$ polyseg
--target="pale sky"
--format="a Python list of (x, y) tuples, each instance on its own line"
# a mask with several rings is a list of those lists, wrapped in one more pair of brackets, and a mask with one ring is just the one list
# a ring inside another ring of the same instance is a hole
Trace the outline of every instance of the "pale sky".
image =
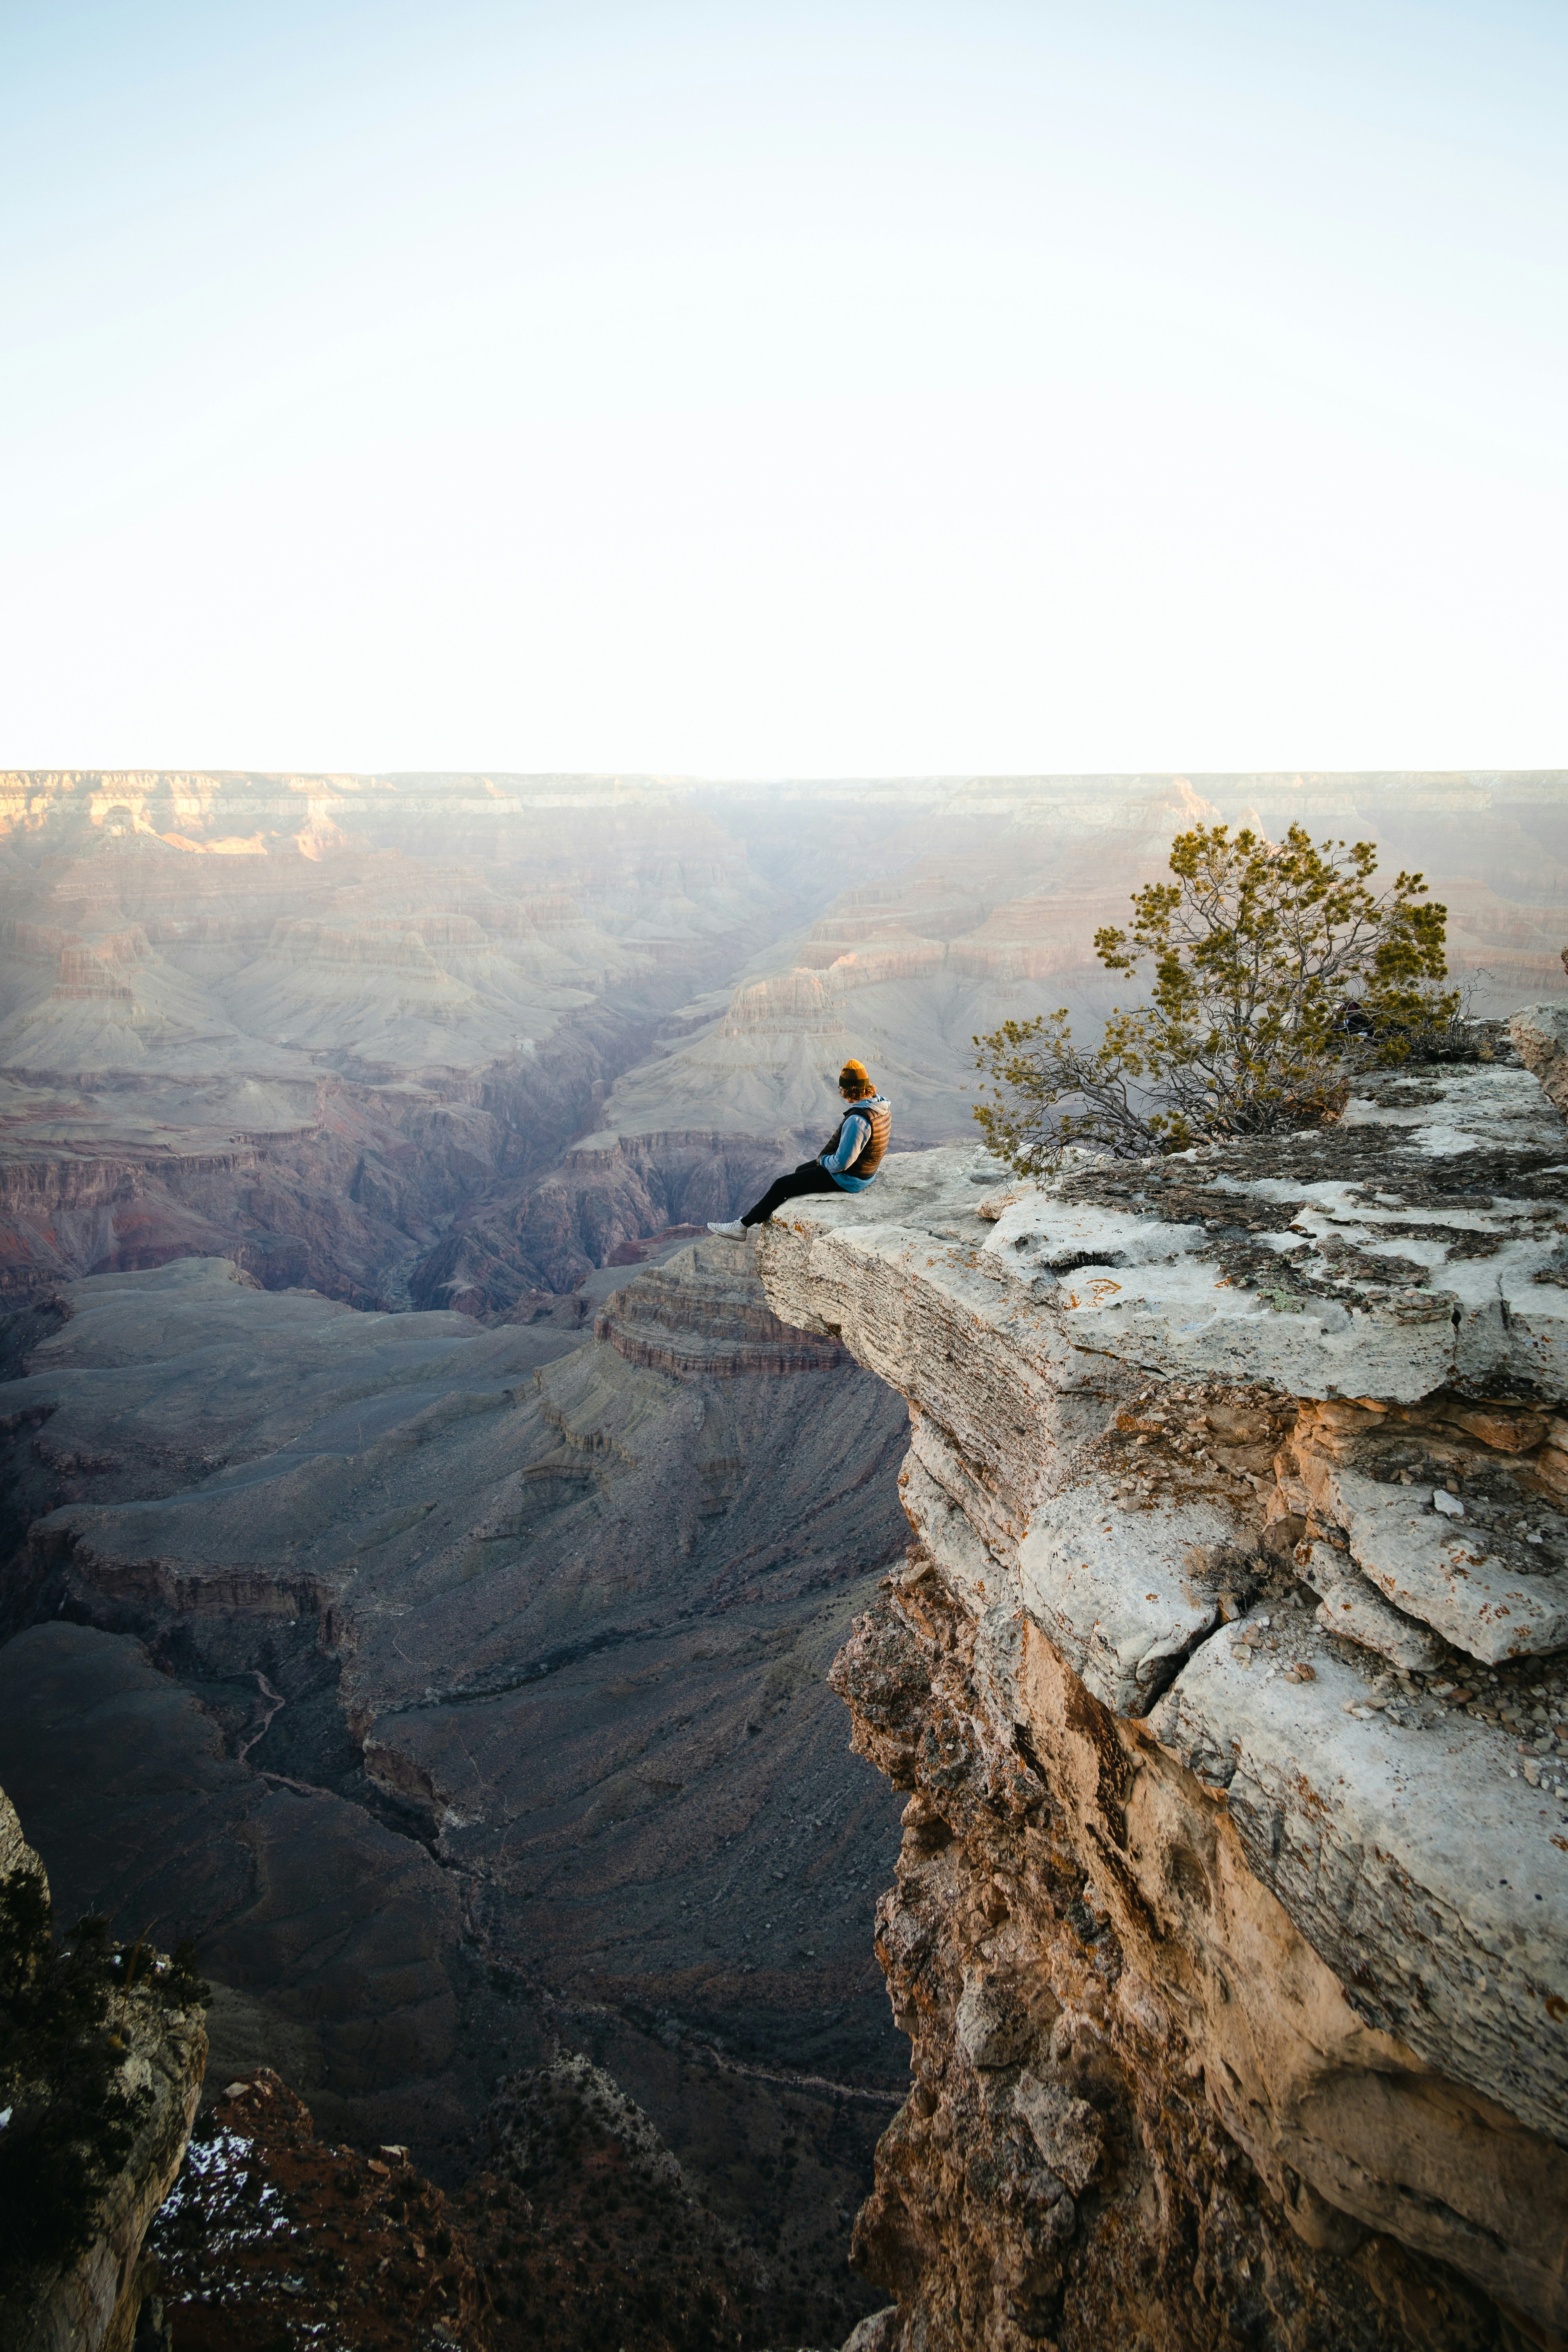
[(677, 771), (714, 776), (1568, 764), (1563, 686), (1568, 630), (1568, 13), (1558, 0), (243, 0), (0, 1), (0, 764)]

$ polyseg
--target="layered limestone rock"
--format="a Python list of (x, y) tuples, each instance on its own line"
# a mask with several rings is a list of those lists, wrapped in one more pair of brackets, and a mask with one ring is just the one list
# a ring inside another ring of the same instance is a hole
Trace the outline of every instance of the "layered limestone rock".
[[(79, 2032), (81, 2044), (105, 2038), (112, 2054), (111, 2094), (133, 2100), (134, 2128), (128, 2148), (107, 2179), (89, 2173), (90, 2210), (83, 2213), (79, 2242), (61, 2256), (31, 2266), (16, 2226), (18, 2180), (10, 2173), (4, 2197), (7, 2224), (0, 2248), (0, 2338), (12, 2352), (130, 2352), (154, 2270), (142, 2256), (148, 2228), (180, 2170), (195, 2110), (207, 2050), (199, 2007), (170, 2004), (166, 1962), (159, 1957), (147, 1979), (133, 1990), (110, 1995), (102, 2019), (85, 2017)], [(26, 2137), (17, 2161), (69, 2183), (68, 2133), (89, 2134), (93, 2116), (77, 2080), (79, 2051), (45, 2042), (28, 2016), (31, 1984), (47, 1962), (49, 1887), (41, 1860), (25, 1840), (16, 1810), (0, 1789), (0, 1901), (3, 1905), (4, 1980), (0, 1982), (0, 2131)], [(26, 1881), (42, 1896), (41, 1913), (28, 1911)], [(74, 2118), (68, 2132), (55, 2120), (62, 2111)]]
[[(1513, 1016), (1510, 1028), (1518, 1052), (1559, 1109), (1568, 1109), (1568, 1019), (1560, 1004), (1543, 1003), (1528, 1007)], [(1568, 970), (1568, 950), (1564, 950), (1564, 966)]]
[(626, 1360), (679, 1377), (731, 1378), (832, 1369), (847, 1361), (843, 1348), (828, 1336), (805, 1334), (781, 1323), (760, 1297), (749, 1245), (731, 1241), (700, 1241), (661, 1268), (651, 1268), (609, 1298), (595, 1323), (595, 1337), (606, 1340)]
[(946, 1150), (891, 1160), (866, 1196), (799, 1202), (764, 1231), (760, 1255), (769, 1302), (791, 1324), (830, 1333), (910, 1400), (912, 1443), (901, 1482), (916, 1543), (835, 1666), (859, 1745), (910, 1797), (898, 1882), (880, 1906), (878, 1943), (915, 2075), (858, 2228), (860, 2263), (900, 2297), (889, 2347), (952, 2347), (1561, 2344), (1568, 2325), (1563, 2212), (1568, 2210), (1568, 1766), (1563, 1645), (1568, 1643), (1568, 1133), (1531, 1075), (1505, 1062), (1411, 1072), (1368, 1086), (1334, 1129), (1124, 1167), (1074, 1155), (1045, 1182), (1013, 1182), (984, 1155)]

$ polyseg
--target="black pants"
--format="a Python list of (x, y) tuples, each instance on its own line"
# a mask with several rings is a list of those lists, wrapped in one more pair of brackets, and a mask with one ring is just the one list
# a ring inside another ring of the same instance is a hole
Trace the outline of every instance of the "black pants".
[(800, 1164), (795, 1171), (777, 1179), (755, 1205), (745, 1213), (741, 1221), (748, 1228), (766, 1220), (786, 1201), (807, 1194), (843, 1192), (842, 1189), (816, 1160), (813, 1160)]

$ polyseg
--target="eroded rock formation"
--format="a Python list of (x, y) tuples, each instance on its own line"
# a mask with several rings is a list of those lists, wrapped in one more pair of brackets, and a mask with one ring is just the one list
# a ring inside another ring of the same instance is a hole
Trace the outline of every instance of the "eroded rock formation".
[(1068, 2347), (1560, 2345), (1568, 2327), (1564, 2023), (1568, 2019), (1568, 1324), (1562, 1267), (1568, 1136), (1531, 1075), (1504, 1064), (1410, 1072), (1366, 1089), (1334, 1129), (1121, 1168), (1079, 1156), (1037, 1185), (956, 1150), (895, 1160), (857, 1202), (801, 1202), (764, 1233), (763, 1284), (781, 1318), (829, 1332), (910, 1400), (912, 1444), (901, 1481), (916, 1542), (834, 1668), (861, 1747), (909, 1796), (898, 1880), (879, 1911), (879, 1946), (898, 2020), (914, 2042), (912, 2094), (879, 2147), (877, 2190), (857, 2225), (860, 2263), (900, 2299), (885, 2339), (901, 2352)]
[(612, 1297), (595, 1320), (595, 1332), (628, 1362), (682, 1377), (733, 1378), (841, 1368), (848, 1360), (842, 1348), (829, 1337), (801, 1332), (783, 1324), (760, 1296), (749, 1246), (724, 1240), (700, 1240), (667, 1269), (651, 1269)]
[(491, 2310), (472, 2232), (398, 2143), (360, 2149), (322, 2137), (308, 2108), (272, 2068), (255, 2068), (247, 2078), (216, 2086), (205, 2127), (193, 2142), (177, 2183), (155, 2220), (151, 2243), (159, 2265), (158, 2301), (179, 2352), (264, 2352), (281, 2344), (331, 2342), (344, 2352), (422, 2352), (434, 2344), (495, 2352)]
[(448, 2196), (421, 2173), (413, 2151), (401, 2145), (334, 2145), (274, 2069), (259, 2068), (221, 2087), (151, 2237), (161, 2272), (158, 2294), (178, 2352), (271, 2352), (283, 2344), (327, 2342), (338, 2352), (425, 2352), (453, 2345), (476, 2352), (595, 2352), (609, 2343), (631, 2352), (756, 2352), (772, 2343), (817, 2342), (842, 2333), (841, 2297), (816, 2306), (782, 2249), (743, 2245), (695, 2191), (653, 2123), (604, 2071), (580, 2054), (565, 2052), (501, 2084), (476, 2138), (474, 2168), (463, 2190)]
[(497, 2076), (538, 2066), (558, 2044), (593, 2057), (647, 2109), (723, 2223), (753, 2246), (776, 2297), (805, 2296), (797, 2341), (842, 2334), (866, 2297), (845, 2266), (848, 2222), (904, 2064), (869, 1946), (874, 1894), (897, 1850), (897, 1810), (879, 1776), (847, 1750), (826, 1669), (904, 1539), (895, 1477), (905, 1438), (902, 1403), (822, 1335), (788, 1332), (766, 1307), (748, 1248), (710, 1238), (650, 1244), (651, 1264), (606, 1269), (533, 1321), (486, 1329), (461, 1314), (371, 1315), (302, 1291), (264, 1291), (221, 1259), (87, 1278), (61, 1295), (65, 1318), (0, 1394), (1, 1458), (17, 1542), (1, 1582), (16, 1633), (0, 1651), (0, 1759), (69, 1913), (100, 1908), (131, 1935), (153, 1916), (195, 1934), (211, 1984), (215, 2086), (272, 2064), (334, 2139), (405, 2143), (447, 2186), (465, 2176)]
[(163, 1957), (139, 1941), (130, 1955), (92, 1944), (73, 1967), (53, 1956), (48, 1880), (5, 1792), (0, 1789), (0, 2337), (11, 2352), (129, 2352), (154, 2269), (142, 2257), (145, 2233), (180, 2169), (195, 2109), (207, 2051), (200, 2006)]

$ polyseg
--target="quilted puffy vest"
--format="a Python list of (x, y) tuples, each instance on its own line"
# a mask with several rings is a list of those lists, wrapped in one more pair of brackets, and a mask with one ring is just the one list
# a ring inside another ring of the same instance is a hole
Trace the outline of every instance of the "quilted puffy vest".
[(862, 1098), (848, 1109), (835, 1134), (824, 1149), (826, 1156), (837, 1150), (847, 1119), (853, 1117), (868, 1119), (870, 1127), (870, 1139), (845, 1172), (858, 1180), (868, 1180), (874, 1174), (886, 1152), (890, 1137), (891, 1115), (889, 1104), (880, 1095)]

